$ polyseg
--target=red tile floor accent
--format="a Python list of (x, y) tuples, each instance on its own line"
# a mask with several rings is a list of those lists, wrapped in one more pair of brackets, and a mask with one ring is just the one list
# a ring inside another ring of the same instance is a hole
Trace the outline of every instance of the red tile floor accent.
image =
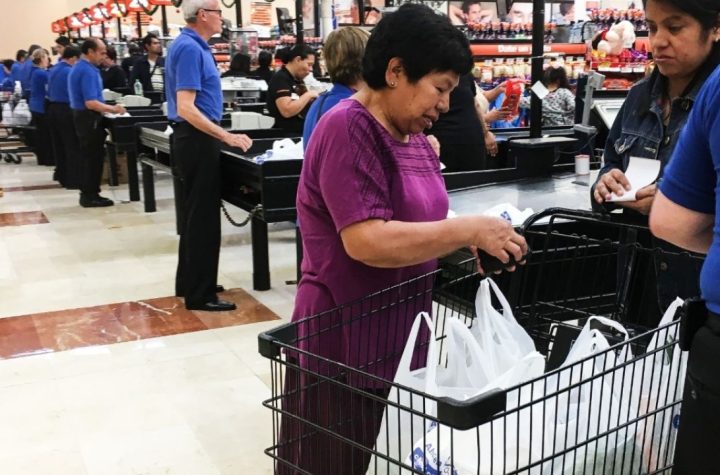
[(45, 214), (39, 211), (35, 211), (31, 212), (3, 213), (0, 213), (0, 227), (28, 225), (35, 224), (45, 224), (49, 222)]
[(7, 187), (3, 188), (4, 192), (12, 192), (29, 191), (33, 191), (53, 189), (59, 189), (63, 187), (59, 184), (56, 183), (54, 184), (37, 185), (27, 186)]
[(221, 294), (221, 298), (236, 303), (237, 310), (229, 312), (203, 312), (186, 310), (180, 298), (166, 297), (134, 302), (130, 302), (4, 318), (0, 318), (0, 358), (10, 358), (39, 353), (68, 350), (76, 348), (124, 342), (177, 334), (279, 319), (277, 315), (241, 289), (231, 289)]

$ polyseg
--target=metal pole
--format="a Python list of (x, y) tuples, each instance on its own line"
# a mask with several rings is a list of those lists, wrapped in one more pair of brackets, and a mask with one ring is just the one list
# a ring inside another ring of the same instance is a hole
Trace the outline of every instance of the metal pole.
[(295, 13), (296, 35), (296, 44), (299, 45), (304, 43), (304, 33), (303, 10), (303, 0), (295, 0), (295, 7), (296, 11)]
[(319, 37), (321, 36), (320, 19), (320, 0), (313, 0), (314, 16), (314, 36)]
[(242, 28), (243, 21), (242, 20), (242, 9), (241, 0), (236, 0), (235, 4), (236, 20), (236, 27), (238, 28)]
[[(541, 80), (543, 75), (544, 35), (545, 7), (544, 0), (533, 0), (533, 21), (532, 44), (531, 83), (532, 85)], [(533, 93), (531, 93), (530, 138), (539, 138), (542, 133), (542, 101)]]
[(142, 32), (141, 17), (141, 13), (139, 12), (136, 13), (137, 30), (138, 34), (138, 38), (142, 38)]
[(106, 39), (106, 35), (105, 24), (104, 22), (100, 24), (101, 30), (101, 34), (103, 39)]
[(162, 22), (162, 26), (163, 36), (165, 37), (169, 36), (169, 30), (166, 6), (161, 6)]
[(117, 20), (117, 31), (118, 29), (117, 38), (118, 42), (122, 41), (122, 21), (120, 17), (118, 17)]

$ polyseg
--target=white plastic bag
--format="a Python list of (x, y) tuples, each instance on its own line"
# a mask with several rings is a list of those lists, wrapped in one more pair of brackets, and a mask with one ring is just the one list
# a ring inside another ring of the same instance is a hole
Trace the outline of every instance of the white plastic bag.
[(648, 346), (642, 374), (639, 416), (648, 416), (638, 425), (636, 439), (638, 447), (642, 449), (642, 468), (650, 473), (663, 468), (672, 463), (680, 415), (681, 405), (676, 405), (664, 410), (660, 408), (682, 399), (687, 365), (688, 353), (681, 351), (678, 342), (679, 325), (662, 328), (674, 321), (676, 312), (683, 304), (683, 299), (677, 298), (668, 308), (662, 318)]
[[(481, 281), (476, 297), (475, 305), (477, 317), (473, 323), (471, 330), (477, 339), (480, 346), (487, 355), (488, 359), (487, 365), (490, 378), (494, 379), (507, 372), (518, 362), (536, 350), (533, 340), (523, 328), (517, 323), (507, 300), (493, 280), (488, 278)], [(501, 305), (503, 312), (499, 312), (492, 306), (492, 296), (493, 292)], [(535, 357), (543, 358), (539, 353)]]

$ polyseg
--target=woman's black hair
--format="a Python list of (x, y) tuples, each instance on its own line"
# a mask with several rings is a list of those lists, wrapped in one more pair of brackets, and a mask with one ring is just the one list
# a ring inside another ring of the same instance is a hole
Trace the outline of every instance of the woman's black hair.
[[(709, 32), (712, 28), (720, 26), (720, 2), (717, 0), (653, 0), (653, 1), (670, 6), (689, 15), (698, 21), (701, 25), (703, 29)], [(649, 0), (643, 0), (643, 5), (646, 9)]]
[(448, 17), (439, 15), (425, 5), (413, 4), (404, 4), (395, 12), (385, 15), (374, 29), (368, 41), (363, 62), (363, 78), (370, 88), (378, 90), (387, 86), (385, 76), (388, 63), (393, 58), (400, 58), (409, 82), (414, 83), (429, 73), (453, 71), (459, 75), (464, 75), (472, 69), (473, 63), (468, 40), (463, 33), (452, 25)]
[(250, 73), (251, 58), (247, 55), (242, 53), (238, 53), (233, 56), (230, 66), (230, 70), (237, 72), (243, 73), (248, 76)]
[(543, 75), (543, 82), (546, 86), (552, 84), (557, 84), (558, 88), (570, 89), (566, 71), (563, 66), (557, 67), (553, 67), (551, 66), (546, 69)]

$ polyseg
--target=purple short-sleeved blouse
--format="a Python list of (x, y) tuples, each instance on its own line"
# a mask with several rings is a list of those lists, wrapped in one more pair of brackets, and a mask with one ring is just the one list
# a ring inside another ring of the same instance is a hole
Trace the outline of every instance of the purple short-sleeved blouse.
[[(423, 134), (411, 135), (407, 143), (398, 142), (356, 99), (346, 99), (325, 114), (316, 128), (306, 153), (297, 196), (297, 208), (304, 249), (301, 278), (296, 298), (293, 321), (329, 310), (435, 270), (437, 260), (397, 269), (374, 268), (352, 259), (345, 251), (339, 232), (349, 225), (371, 219), (417, 222), (439, 221), (446, 218), (449, 204), (438, 158)], [(371, 367), (379, 348), (384, 355), (388, 345), (401, 352), (417, 308), (379, 316), (370, 324), (344, 325), (317, 338), (307, 339), (304, 349), (391, 379), (395, 371), (394, 364)], [(301, 327), (300, 333), (317, 332), (319, 328)], [(324, 325), (319, 320), (311, 326)]]

